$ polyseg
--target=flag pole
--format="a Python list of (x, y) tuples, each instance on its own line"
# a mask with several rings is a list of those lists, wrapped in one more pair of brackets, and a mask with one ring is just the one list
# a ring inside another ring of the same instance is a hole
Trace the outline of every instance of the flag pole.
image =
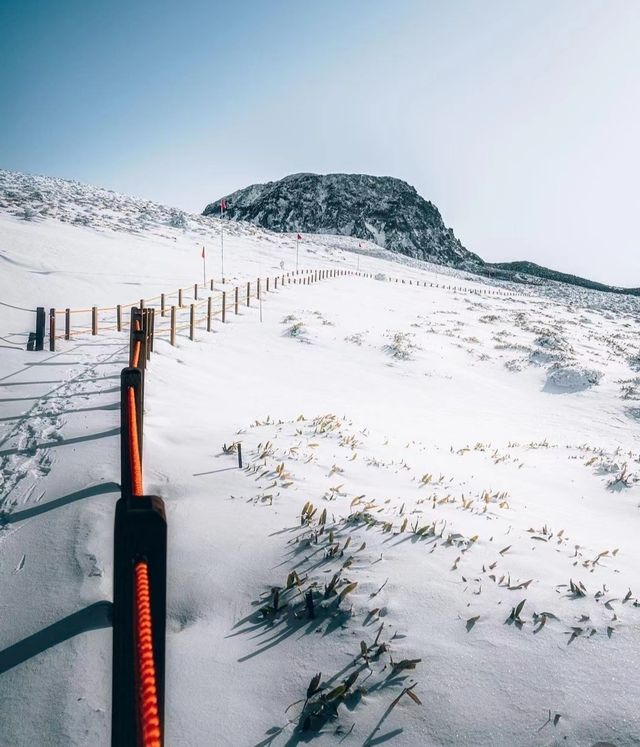
[(221, 277), (224, 283), (224, 231), (223, 222), (224, 200), (221, 200), (220, 203), (221, 231)]
[(299, 233), (297, 233), (296, 242), (296, 273), (298, 272), (298, 268), (299, 248)]
[(205, 247), (203, 246), (202, 254), (203, 262), (203, 289), (207, 290), (206, 289), (206, 256)]

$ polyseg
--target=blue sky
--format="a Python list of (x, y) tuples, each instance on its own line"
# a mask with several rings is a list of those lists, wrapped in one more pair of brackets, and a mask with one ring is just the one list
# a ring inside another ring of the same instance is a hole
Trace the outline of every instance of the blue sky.
[(526, 259), (609, 282), (640, 286), (640, 242), (636, 220), (640, 166), (640, 4), (634, 0), (442, 0), (242, 1), (113, 0), (109, 3), (73, 0), (0, 0), (0, 167), (71, 178), (198, 211), (211, 200), (245, 185), (301, 171), (382, 173), (403, 178), (436, 204), (465, 245), (488, 260)]

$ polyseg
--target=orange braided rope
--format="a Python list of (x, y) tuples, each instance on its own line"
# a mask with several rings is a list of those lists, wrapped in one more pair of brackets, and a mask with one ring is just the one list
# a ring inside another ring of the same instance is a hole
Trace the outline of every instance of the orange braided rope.
[(138, 366), (140, 354), (141, 345), (140, 341), (136, 341), (135, 346), (134, 344), (134, 349), (131, 362), (131, 368), (137, 368)]
[(153, 655), (153, 644), (151, 606), (151, 598), (148, 566), (146, 562), (140, 561), (134, 567), (135, 602), (136, 611), (135, 622), (136, 644), (137, 653), (136, 660), (136, 671), (138, 695), (138, 710), (141, 728), (140, 741), (140, 747), (161, 747), (161, 729), (159, 713), (155, 665)]
[(132, 492), (134, 496), (143, 496), (143, 491), (142, 470), (140, 456), (136, 410), (135, 391), (133, 387), (128, 387), (128, 394), (129, 445), (130, 466), (132, 481)]
[[(139, 361), (141, 346), (141, 342), (136, 340), (134, 347), (131, 359), (131, 368), (137, 368)], [(136, 332), (140, 331), (140, 324), (139, 320), (136, 320), (135, 325), (135, 330)]]

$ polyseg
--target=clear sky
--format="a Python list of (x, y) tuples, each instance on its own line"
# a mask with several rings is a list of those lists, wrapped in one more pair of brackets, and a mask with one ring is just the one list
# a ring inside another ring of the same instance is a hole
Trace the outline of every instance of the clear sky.
[(215, 198), (252, 183), (276, 179), (293, 172), (360, 172), (401, 177), (435, 203), (463, 243), (487, 260), (526, 259), (607, 282), (640, 287), (639, 187), (640, 173), (640, 0), (281, 0), (109, 0), (0, 0), (0, 167), (79, 180), (196, 211)]

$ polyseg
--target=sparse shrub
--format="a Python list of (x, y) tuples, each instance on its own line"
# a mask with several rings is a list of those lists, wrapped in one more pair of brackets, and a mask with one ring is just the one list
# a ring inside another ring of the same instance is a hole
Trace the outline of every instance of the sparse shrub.
[(391, 341), (384, 346), (384, 350), (390, 354), (394, 358), (400, 360), (409, 360), (413, 357), (413, 352), (420, 348), (413, 342), (414, 334), (400, 331), (387, 332), (387, 336)]

